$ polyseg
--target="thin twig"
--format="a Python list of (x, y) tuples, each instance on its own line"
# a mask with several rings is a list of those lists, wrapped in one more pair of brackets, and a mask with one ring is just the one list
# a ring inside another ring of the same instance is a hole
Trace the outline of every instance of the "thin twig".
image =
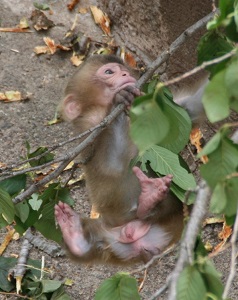
[[(79, 140), (88, 135), (98, 128), (102, 126), (102, 123), (103, 123), (104, 126), (104, 120), (103, 122), (89, 129), (84, 132), (69, 139), (65, 141), (58, 143), (58, 144), (51, 147), (46, 151), (43, 153), (36, 156), (16, 163), (11, 165), (10, 167), (2, 168), (1, 169), (1, 175), (7, 176), (9, 175), (10, 177), (14, 176), (28, 172), (34, 171), (41, 168), (47, 167), (48, 165), (56, 163), (64, 160), (64, 155), (59, 158), (51, 161), (51, 162), (43, 164), (40, 166), (38, 166), (17, 171), (8, 171), (17, 168), (20, 166), (35, 160), (43, 157), (47, 154), (55, 150), (56, 149), (74, 141)], [(0, 181), (7, 178), (3, 177), (0, 180)]]
[(162, 287), (155, 292), (148, 300), (154, 300), (158, 299), (157, 297), (164, 293), (168, 288), (168, 283), (165, 283)]
[(198, 192), (190, 218), (188, 222), (183, 241), (181, 243), (181, 248), (179, 256), (174, 270), (167, 280), (170, 286), (169, 296), (168, 299), (171, 300), (176, 300), (176, 289), (179, 276), (188, 260), (188, 254), (193, 251), (197, 236), (199, 232), (201, 225), (203, 219), (207, 211), (207, 207), (210, 197), (210, 190), (207, 185), (203, 182), (201, 186), (198, 190)]
[(206, 25), (208, 21), (212, 19), (216, 13), (217, 14), (220, 10), (214, 10), (216, 11), (212, 12), (185, 30), (170, 46), (167, 50), (163, 51), (161, 55), (150, 65), (148, 69), (138, 81), (138, 87), (140, 87), (146, 82), (150, 79), (156, 70), (161, 65), (167, 60), (168, 60), (171, 55), (186, 41), (188, 37), (190, 37), (197, 31)]
[(238, 50), (234, 49), (233, 50), (229, 52), (224, 55), (209, 61), (204, 62), (199, 66), (198, 66), (191, 70), (187, 72), (182, 75), (170, 80), (157, 84), (159, 85), (168, 86), (176, 83), (199, 72), (203, 70), (207, 67), (214, 64), (217, 64), (233, 56), (238, 52), (236, 51)]
[(71, 152), (67, 153), (64, 157), (64, 161), (51, 173), (38, 182), (31, 185), (28, 189), (24, 191), (12, 200), (14, 204), (21, 202), (25, 199), (30, 196), (34, 193), (38, 191), (39, 187), (43, 186), (49, 182), (53, 179), (60, 175), (67, 165), (87, 147), (92, 144), (98, 135), (125, 109), (125, 104), (120, 104), (100, 123), (101, 125), (88, 136), (84, 141), (74, 148)]
[(225, 287), (223, 294), (223, 299), (227, 299), (228, 298), (228, 294), (235, 276), (236, 272), (236, 268), (238, 251), (236, 243), (237, 243), (238, 231), (238, 207), (237, 209), (235, 223), (234, 225), (233, 232), (231, 239), (231, 257), (230, 270), (229, 274)]

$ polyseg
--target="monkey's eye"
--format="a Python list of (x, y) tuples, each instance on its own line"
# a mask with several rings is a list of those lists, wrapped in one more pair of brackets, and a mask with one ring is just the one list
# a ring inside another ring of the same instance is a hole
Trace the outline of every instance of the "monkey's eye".
[(105, 69), (105, 74), (109, 74), (109, 75), (114, 73), (111, 69), (107, 69), (106, 71)]

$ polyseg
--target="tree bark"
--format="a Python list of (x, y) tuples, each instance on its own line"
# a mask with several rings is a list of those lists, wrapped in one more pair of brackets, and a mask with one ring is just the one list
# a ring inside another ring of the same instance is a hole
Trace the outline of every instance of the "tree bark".
[[(101, 7), (109, 16), (113, 23), (112, 32), (119, 44), (124, 46), (136, 54), (141, 60), (145, 62), (145, 57), (148, 57), (147, 63), (155, 58), (164, 50), (187, 28), (212, 11), (212, 2), (209, 0), (200, 1), (184, 0), (177, 1), (171, 0), (153, 0), (149, 1), (145, 0), (100, 0)], [(195, 66), (197, 61), (196, 52), (197, 43), (200, 37), (203, 33), (205, 29), (200, 31), (191, 38), (170, 58), (166, 73), (169, 78), (180, 75)]]

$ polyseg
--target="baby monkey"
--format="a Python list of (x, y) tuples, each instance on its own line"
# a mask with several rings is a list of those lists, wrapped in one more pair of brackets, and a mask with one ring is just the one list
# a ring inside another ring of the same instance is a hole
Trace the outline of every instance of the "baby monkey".
[[(169, 192), (172, 175), (159, 178), (150, 179), (137, 167), (131, 169), (130, 162), (137, 154), (137, 149), (129, 135), (129, 119), (125, 110), (96, 139), (92, 146), (88, 146), (81, 154), (81, 158), (88, 161), (83, 167), (85, 175), (87, 189), (91, 203), (100, 215), (99, 219), (82, 218), (65, 203), (60, 202), (55, 207), (55, 217), (61, 229), (65, 244), (71, 257), (81, 262), (119, 263), (119, 264), (150, 260), (153, 256), (160, 253), (172, 243), (176, 242), (180, 238), (183, 227), (183, 207), (181, 201)], [(72, 123), (76, 132), (81, 133), (98, 124), (120, 103), (124, 103), (129, 107), (134, 98), (142, 94), (136, 86), (136, 79), (131, 70), (126, 66), (119, 57), (107, 55), (94, 55), (81, 65), (66, 87), (65, 97), (60, 106), (63, 117), (68, 121)]]

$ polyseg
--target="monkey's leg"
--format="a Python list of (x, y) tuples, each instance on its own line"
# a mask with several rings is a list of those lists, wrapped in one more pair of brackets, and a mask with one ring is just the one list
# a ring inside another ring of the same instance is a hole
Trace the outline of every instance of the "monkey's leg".
[(85, 238), (80, 218), (77, 213), (73, 211), (70, 207), (70, 206), (65, 203), (59, 202), (58, 205), (55, 205), (55, 215), (57, 222), (59, 225), (61, 229), (64, 241), (69, 250), (73, 255), (78, 256), (82, 256), (88, 252), (90, 250), (91, 246)]
[(166, 199), (168, 194), (172, 178), (172, 175), (168, 175), (161, 178), (149, 178), (137, 167), (133, 167), (133, 171), (139, 180), (141, 188), (141, 193), (139, 197), (139, 201), (138, 205), (137, 214), (138, 218), (142, 219), (146, 217), (156, 205), (156, 204), (165, 199)]

